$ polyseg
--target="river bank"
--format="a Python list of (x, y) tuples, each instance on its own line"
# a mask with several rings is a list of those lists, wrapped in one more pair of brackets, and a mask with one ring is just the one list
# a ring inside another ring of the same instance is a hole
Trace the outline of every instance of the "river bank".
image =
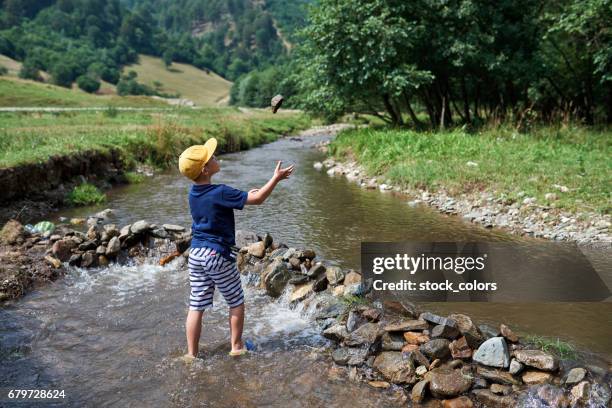
[[(500, 190), (493, 180), (476, 182), (458, 181), (462, 177), (487, 178), (493, 170), (480, 171), (479, 167), (496, 167), (474, 161), (461, 162), (460, 169), (456, 169), (457, 163), (451, 164), (444, 161), (434, 164), (432, 159), (421, 157), (403, 157), (411, 153), (396, 149), (386, 160), (383, 152), (400, 135), (395, 134), (377, 137), (377, 133), (366, 133), (367, 129), (343, 133), (336, 141), (321, 143), (318, 148), (330, 156), (325, 161), (315, 163), (315, 168), (333, 176), (342, 176), (366, 189), (377, 189), (381, 191), (406, 196), (410, 206), (427, 205), (445, 214), (461, 216), (464, 220), (480, 224), (488, 228), (500, 228), (515, 234), (560, 241), (574, 241), (579, 244), (607, 248), (612, 247), (612, 236), (610, 232), (612, 218), (609, 213), (585, 210), (585, 205), (569, 209), (567, 203), (571, 201), (582, 202), (571, 194), (569, 187), (549, 181), (549, 190), (544, 199), (527, 194), (524, 190), (533, 189), (533, 185), (513, 184), (509, 190)], [(433, 189), (422, 182), (418, 188), (420, 177), (427, 173), (427, 163), (435, 168), (425, 177), (433, 177), (440, 172), (439, 167), (447, 165), (446, 173), (463, 172), (467, 175), (447, 179), (432, 180)], [(410, 136), (401, 143), (429, 143), (422, 140), (410, 140)], [(452, 153), (453, 148), (446, 147), (446, 154)], [(425, 167), (410, 169), (420, 163)], [(559, 200), (564, 200), (566, 205), (559, 205)], [(430, 152), (429, 157), (439, 157)], [(563, 174), (569, 169), (559, 169)], [(610, 175), (602, 174), (603, 180)], [(534, 178), (543, 176), (535, 173)], [(403, 172), (397, 169), (404, 166)], [(460, 143), (451, 141), (442, 143)], [(555, 179), (552, 175), (546, 179)], [(472, 173), (480, 173), (477, 177)]]
[[(441, 406), (547, 406), (606, 406), (610, 399), (610, 363), (575, 353), (564, 354), (567, 350), (556, 348), (553, 343), (537, 344), (517, 335), (511, 328), (503, 324), (495, 326), (478, 324), (468, 315), (456, 313), (444, 316), (426, 311), (419, 305), (395, 302), (379, 302), (373, 296), (371, 283), (363, 280), (359, 272), (338, 267), (318, 258), (313, 249), (292, 247), (274, 240), (271, 235), (239, 230), (236, 235), (238, 252), (237, 264), (248, 285), (260, 288), (274, 301), (285, 303), (307, 315), (331, 343), (319, 349), (335, 363), (327, 375), (365, 383), (372, 387), (394, 394), (400, 402), (431, 403)], [(2, 238), (14, 237), (13, 250), (19, 243), (40, 253), (37, 263), (59, 272), (68, 265), (84, 268), (105, 268), (112, 264), (179, 263), (184, 271), (191, 234), (181, 225), (156, 224), (141, 220), (122, 226), (109, 224), (107, 211), (88, 218), (86, 233), (67, 225), (60, 225), (46, 237), (39, 234), (27, 234), (14, 223), (11, 231), (3, 230)]]
[(68, 205), (67, 197), (74, 187), (85, 182), (93, 184), (103, 190), (108, 190), (111, 186), (128, 182), (125, 173), (142, 165), (164, 168), (174, 164), (181, 151), (188, 145), (202, 143), (209, 137), (215, 137), (219, 140), (218, 150), (220, 154), (248, 149), (309, 127), (312, 119), (301, 113), (281, 113), (274, 115), (268, 112), (254, 111), (246, 115), (235, 109), (227, 108), (191, 110), (178, 108), (170, 112), (124, 112), (109, 108), (103, 112), (2, 113), (0, 144), (3, 148), (0, 159), (0, 224), (17, 217), (24, 223), (42, 217), (57, 208)]

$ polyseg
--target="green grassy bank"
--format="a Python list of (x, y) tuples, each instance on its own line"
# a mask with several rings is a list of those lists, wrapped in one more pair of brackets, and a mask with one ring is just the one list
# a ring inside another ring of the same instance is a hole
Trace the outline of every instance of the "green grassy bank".
[(235, 151), (275, 140), (278, 136), (309, 127), (312, 121), (307, 115), (296, 113), (281, 113), (274, 115), (270, 112), (254, 110), (246, 114), (233, 108), (206, 108), (195, 110), (187, 109), (159, 112), (125, 112), (111, 109), (99, 112), (20, 113), (0, 113), (0, 169), (33, 163), (44, 163), (50, 156), (69, 155), (88, 150), (98, 150), (119, 149), (127, 162), (145, 162), (158, 166), (175, 163), (181, 151), (191, 144), (203, 143), (208, 137), (216, 137), (219, 141), (219, 151)]
[[(356, 160), (372, 175), (379, 176), (405, 188), (425, 188), (431, 191), (444, 188), (455, 194), (494, 190), (511, 202), (519, 199), (519, 191), (537, 198), (539, 204), (552, 204), (559, 208), (594, 211), (600, 213), (609, 213), (611, 208), (612, 174), (612, 131), (598, 131), (580, 127), (542, 127), (533, 130), (528, 134), (521, 134), (507, 128), (488, 129), (473, 134), (458, 130), (443, 132), (418, 132), (409, 130), (373, 129), (366, 128), (346, 131), (340, 134), (330, 146), (330, 153), (339, 158), (350, 158)], [(546, 193), (555, 193), (558, 199), (553, 202), (545, 199)], [(566, 186), (570, 191), (562, 193), (554, 185)]]

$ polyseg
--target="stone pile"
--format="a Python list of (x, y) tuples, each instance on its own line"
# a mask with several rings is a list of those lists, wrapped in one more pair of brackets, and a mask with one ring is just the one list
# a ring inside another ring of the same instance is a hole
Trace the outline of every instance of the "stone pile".
[(475, 324), (466, 314), (437, 315), (406, 303), (372, 301), (371, 285), (362, 282), (361, 274), (317, 261), (313, 250), (298, 249), (275, 243), (270, 235), (262, 236), (239, 230), (237, 243), (241, 246), (238, 257), (239, 270), (250, 277), (248, 281), (258, 285), (273, 297), (285, 296), (293, 306), (301, 303), (309, 310), (314, 310), (313, 317), (322, 329), (322, 335), (332, 341), (331, 358), (338, 366), (346, 367), (349, 378), (364, 381), (376, 388), (396, 388), (415, 404), (433, 402), (445, 407), (588, 406), (606, 406), (610, 401), (609, 373), (596, 366), (580, 367), (576, 361), (566, 360), (560, 361), (558, 357), (521, 340), (506, 324), (495, 327)]

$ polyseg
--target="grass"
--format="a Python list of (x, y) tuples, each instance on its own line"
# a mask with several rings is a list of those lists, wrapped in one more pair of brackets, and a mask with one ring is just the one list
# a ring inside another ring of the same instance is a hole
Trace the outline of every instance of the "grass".
[(79, 89), (70, 89), (39, 82), (10, 77), (0, 77), (0, 107), (102, 107), (106, 106), (125, 107), (152, 107), (169, 108), (168, 104), (162, 101), (142, 96), (131, 96), (121, 97), (113, 95), (97, 95), (89, 94)]
[(558, 356), (563, 359), (571, 359), (576, 360), (577, 354), (575, 347), (569, 343), (560, 340), (559, 338), (553, 339), (540, 336), (528, 336), (526, 339), (528, 343), (532, 344), (543, 351), (552, 353)]
[(146, 177), (142, 174), (137, 172), (133, 172), (131, 171), (125, 173), (126, 180), (131, 184), (138, 184), (143, 182), (145, 178)]
[(128, 164), (143, 162), (162, 166), (175, 162), (182, 150), (192, 144), (202, 143), (210, 137), (216, 137), (219, 142), (218, 152), (224, 152), (244, 149), (275, 140), (278, 136), (311, 126), (311, 119), (306, 115), (298, 113), (280, 112), (274, 115), (267, 111), (253, 110), (247, 115), (233, 108), (208, 108), (204, 109), (179, 109), (161, 112), (133, 112), (119, 111), (109, 116), (105, 111), (91, 112), (27, 113), (23, 112), (0, 113), (0, 169), (31, 163), (44, 163), (52, 156), (64, 156), (88, 150), (98, 151), (119, 150)]
[(154, 81), (162, 83), (161, 91), (168, 94), (180, 94), (180, 98), (185, 98), (194, 102), (199, 106), (206, 106), (227, 105), (229, 98), (229, 93), (232, 83), (226, 80), (213, 72), (208, 73), (188, 64), (174, 63), (167, 69), (164, 64), (162, 59), (144, 55), (140, 55), (138, 64), (131, 65), (124, 68), (124, 72), (135, 71), (138, 75), (137, 80), (154, 88)]
[(98, 188), (91, 184), (87, 183), (84, 183), (77, 186), (75, 186), (68, 196), (68, 200), (71, 204), (76, 205), (85, 205), (96, 204), (104, 202), (106, 198), (105, 194), (101, 192)]
[[(367, 172), (404, 188), (423, 188), (432, 191), (444, 188), (452, 194), (458, 194), (482, 191), (498, 191), (500, 197), (510, 203), (521, 199), (522, 195), (536, 197), (539, 204), (545, 204), (571, 210), (587, 210), (605, 214), (610, 212), (612, 184), (612, 132), (608, 130), (599, 131), (583, 127), (549, 127), (534, 128), (529, 134), (521, 134), (509, 128), (488, 129), (472, 134), (462, 130), (455, 130), (443, 132), (420, 132), (409, 130), (379, 129), (360, 129), (346, 131), (340, 134), (330, 146), (330, 152), (337, 157), (355, 159), (364, 166)], [(545, 199), (546, 193), (555, 193), (558, 199), (550, 202)], [(555, 185), (568, 187), (569, 191), (565, 193), (559, 191)]]

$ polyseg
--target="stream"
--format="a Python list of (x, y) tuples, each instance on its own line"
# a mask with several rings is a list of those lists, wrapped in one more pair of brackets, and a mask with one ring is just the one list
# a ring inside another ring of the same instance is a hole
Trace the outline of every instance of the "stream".
[[(228, 357), (227, 307), (217, 292), (213, 311), (205, 313), (200, 346), (204, 361), (188, 367), (176, 359), (185, 352), (184, 322), (189, 292), (187, 273), (178, 260), (163, 268), (157, 265), (119, 266), (87, 270), (72, 267), (67, 277), (33, 292), (11, 305), (0, 310), (0, 407), (10, 403), (5, 397), (9, 389), (65, 389), (65, 400), (45, 401), (36, 406), (210, 406), (219, 407), (284, 406), (368, 407), (397, 405), (393, 391), (383, 391), (330, 374), (331, 363), (315, 349), (328, 344), (306, 313), (288, 308), (286, 300), (271, 301), (260, 290), (245, 286), (246, 311), (245, 338), (254, 339), (259, 351), (240, 360)], [(410, 207), (404, 198), (363, 189), (341, 178), (330, 177), (312, 167), (325, 156), (311, 147), (328, 136), (315, 136), (300, 140), (284, 139), (247, 151), (221, 156), (221, 171), (213, 181), (245, 190), (262, 186), (272, 174), (276, 160), (297, 164), (293, 177), (281, 183), (263, 206), (248, 206), (236, 213), (236, 228), (271, 234), (276, 241), (316, 250), (317, 257), (345, 268), (359, 269), (361, 241), (525, 241), (502, 231), (486, 229), (423, 207)], [(507, 323), (517, 332), (557, 337), (570, 342), (582, 350), (607, 358), (612, 354), (612, 302), (600, 303), (434, 303), (425, 306), (441, 313), (466, 313), (478, 322)], [(51, 217), (84, 217), (109, 207), (114, 211), (109, 221), (120, 226), (142, 219), (161, 224), (191, 225), (187, 199), (188, 181), (175, 168), (135, 184), (112, 189), (104, 205), (64, 210)], [(600, 255), (601, 268), (610, 271), (610, 258)], [(12, 401), (11, 406), (33, 406), (31, 401)]]

